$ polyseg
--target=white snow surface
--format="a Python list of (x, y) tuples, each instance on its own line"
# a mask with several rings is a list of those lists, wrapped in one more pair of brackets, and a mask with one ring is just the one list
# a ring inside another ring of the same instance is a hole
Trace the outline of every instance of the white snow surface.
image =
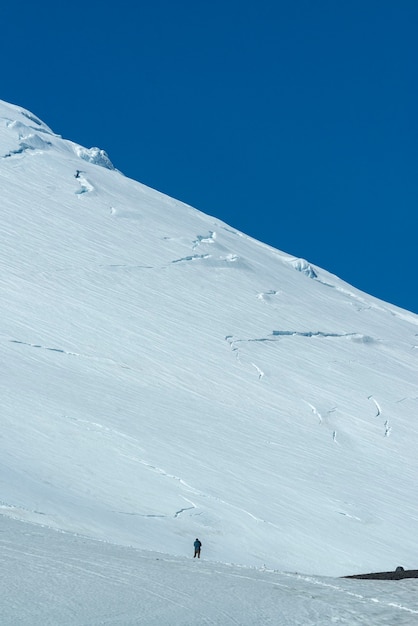
[[(189, 624), (414, 624), (418, 619), (417, 580), (375, 581), (339, 579), (347, 574), (418, 568), (416, 483), (418, 472), (418, 316), (367, 295), (320, 268), (257, 241), (221, 221), (132, 180), (115, 169), (104, 149), (84, 148), (55, 134), (47, 125), (23, 108), (0, 101), (1, 244), (0, 249), (1, 321), (0, 533), (2, 625)], [(195, 536), (203, 542), (201, 560), (192, 559)]]

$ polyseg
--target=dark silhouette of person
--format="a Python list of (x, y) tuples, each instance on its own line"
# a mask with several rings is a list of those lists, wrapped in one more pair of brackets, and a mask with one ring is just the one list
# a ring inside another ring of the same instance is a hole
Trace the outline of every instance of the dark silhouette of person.
[(202, 544), (198, 538), (197, 537), (194, 543), (194, 558), (196, 558), (196, 555), (199, 559), (200, 557), (201, 548)]

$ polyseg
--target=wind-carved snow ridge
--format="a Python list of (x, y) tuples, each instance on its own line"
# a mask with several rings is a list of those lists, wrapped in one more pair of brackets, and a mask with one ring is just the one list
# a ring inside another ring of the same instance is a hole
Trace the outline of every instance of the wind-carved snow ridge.
[(35, 122), (38, 125), (35, 127), (31, 126), (16, 119), (2, 118), (6, 123), (6, 127), (13, 130), (17, 130), (19, 134), (19, 138), (33, 134), (33, 130), (37, 133), (42, 133), (47, 134), (58, 137), (49, 127), (42, 122), (36, 118), (22, 113), (23, 116)]
[(23, 111), (22, 110), (22, 115), (31, 121), (35, 123), (40, 126), (42, 126), (42, 123), (37, 117), (30, 113)]
[(111, 170), (116, 170), (109, 158), (105, 151), (97, 147), (93, 147), (89, 149), (81, 146), (75, 146), (74, 150), (77, 156), (78, 156), (85, 161), (105, 168)]

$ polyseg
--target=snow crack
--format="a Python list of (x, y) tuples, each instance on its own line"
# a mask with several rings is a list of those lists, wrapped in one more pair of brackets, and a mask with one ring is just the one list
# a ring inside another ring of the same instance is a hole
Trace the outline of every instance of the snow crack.
[(319, 424), (321, 424), (323, 421), (322, 415), (321, 414), (317, 409), (315, 406), (308, 402), (307, 401), (308, 407), (309, 405), (312, 410), (312, 413), (317, 416), (319, 420)]
[(183, 513), (187, 511), (196, 509), (197, 508), (195, 504), (191, 501), (186, 498), (183, 497), (183, 499), (191, 504), (192, 505), (188, 507), (184, 507), (174, 513), (174, 518), (178, 518)]
[(206, 259), (210, 257), (212, 255), (207, 254), (199, 255), (195, 254), (171, 261), (172, 264), (188, 261), (193, 261), (197, 260)]
[(358, 333), (336, 333), (317, 331), (299, 331), (273, 330), (272, 333), (273, 336), (291, 336), (314, 337), (329, 337), (333, 338), (348, 337), (358, 336)]
[[(373, 402), (376, 408), (376, 412), (375, 417), (380, 417), (382, 414), (382, 410), (378, 402), (374, 399), (372, 395), (371, 395), (367, 398)], [(389, 420), (385, 420), (384, 425), (384, 437), (389, 437), (391, 433), (392, 429), (392, 428), (389, 424)]]
[(377, 410), (376, 415), (376, 417), (379, 417), (381, 414), (381, 409), (379, 405), (373, 397), (374, 396), (369, 396), (368, 399), (373, 401), (373, 402), (375, 405)]
[[(329, 426), (328, 417), (330, 414), (335, 412), (336, 410), (336, 406), (331, 409), (327, 410), (325, 419), (320, 411), (312, 404), (310, 402), (306, 402), (311, 409), (313, 414), (317, 416), (319, 425), (321, 425), (324, 423)], [(339, 443), (337, 439), (337, 430), (333, 428), (332, 435), (333, 442), (339, 445)]]
[(79, 354), (65, 351), (64, 349), (52, 347), (43, 346), (39, 344), (34, 344), (27, 342), (12, 339), (10, 342), (13, 343), (28, 346), (30, 347), (42, 349), (50, 351), (69, 355), (74, 356), (80, 356)]
[[(226, 267), (226, 264), (235, 264), (239, 267), (246, 267), (245, 262), (236, 254), (228, 251), (226, 254), (218, 255), (213, 255), (208, 253), (200, 254), (191, 254), (171, 261), (171, 264), (173, 264), (199, 260), (211, 259), (210, 265), (215, 268), (219, 268)], [(197, 235), (195, 240), (192, 243), (192, 252), (202, 244), (216, 244), (218, 248), (224, 249), (225, 248), (216, 243), (217, 235), (215, 231), (209, 231), (209, 235)], [(165, 240), (169, 240), (171, 237), (164, 237)]]
[[(232, 351), (235, 352), (237, 361), (242, 364), (242, 362), (240, 358), (240, 354), (238, 348), (235, 344), (236, 343), (242, 341), (247, 341), (245, 340), (234, 340), (232, 335), (228, 335), (224, 338), (229, 344), (231, 348)], [(265, 376), (264, 372), (258, 365), (253, 362), (251, 362), (251, 366), (257, 371), (258, 376), (258, 380), (260, 380)], [(263, 341), (265, 340), (261, 340), (259, 341)], [(252, 340), (247, 340), (250, 341)]]
[(196, 239), (193, 243), (192, 249), (194, 250), (197, 247), (201, 244), (206, 243), (211, 244), (215, 243), (216, 236), (216, 232), (212, 231), (210, 231), (208, 236), (204, 236), (198, 235)]
[(56, 347), (45, 346), (40, 344), (35, 344), (27, 342), (14, 339), (10, 339), (9, 342), (20, 345), (66, 355), (69, 356), (73, 356), (86, 359), (90, 359), (114, 366), (120, 367), (124, 369), (131, 369), (128, 365), (122, 362), (117, 362), (110, 358), (104, 356), (90, 355), (68, 351), (64, 349)]

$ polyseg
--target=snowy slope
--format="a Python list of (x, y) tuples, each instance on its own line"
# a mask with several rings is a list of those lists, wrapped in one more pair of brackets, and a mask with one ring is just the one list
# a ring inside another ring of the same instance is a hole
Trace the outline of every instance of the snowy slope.
[(0, 553), (2, 560), (0, 571), (1, 622), (3, 626), (117, 626), (214, 626), (328, 626), (333, 623), (342, 626), (410, 626), (417, 623), (418, 616), (417, 581), (413, 579), (396, 582), (337, 579), (220, 563), (133, 549), (91, 540), (70, 534), (53, 532), (49, 529), (4, 518), (0, 519)]
[(1, 431), (1, 515), (137, 549), (163, 552), (179, 558), (189, 556), (194, 536), (201, 537), (205, 560), (328, 576), (418, 566), (416, 539), (418, 508), (416, 504), (418, 384), (417, 376), (418, 316), (364, 294), (325, 271), (256, 241), (220, 221), (122, 176), (101, 150), (83, 148), (54, 134), (46, 125), (24, 109), (0, 101), (1, 281), (2, 404)]

